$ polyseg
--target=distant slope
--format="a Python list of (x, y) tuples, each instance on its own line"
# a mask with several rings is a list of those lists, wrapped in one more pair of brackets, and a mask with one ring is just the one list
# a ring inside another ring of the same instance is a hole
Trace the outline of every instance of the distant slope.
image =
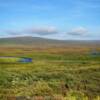
[(96, 45), (100, 46), (100, 41), (98, 40), (91, 41), (93, 40), (82, 41), (68, 40), (58, 40), (48, 39), (36, 37), (15, 37), (13, 38), (1, 38), (0, 41), (0, 45), (27, 45), (42, 46), (65, 46), (70, 45), (68, 46), (74, 45), (72, 46), (77, 45), (81, 45), (79, 46), (84, 45)]

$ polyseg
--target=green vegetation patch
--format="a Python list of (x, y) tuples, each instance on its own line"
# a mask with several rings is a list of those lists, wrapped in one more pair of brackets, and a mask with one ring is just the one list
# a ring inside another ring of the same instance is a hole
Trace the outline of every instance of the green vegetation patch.
[[(58, 100), (57, 98), (63, 98), (59, 100), (98, 100), (99, 100), (100, 92), (100, 56), (96, 57), (92, 56), (89, 55), (88, 50), (86, 50), (82, 52), (80, 52), (80, 50), (76, 52), (75, 50), (69, 52), (66, 47), (66, 51), (63, 52), (58, 51), (59, 49), (54, 50), (54, 52), (49, 50), (39, 51), (37, 51), (31, 48), (27, 48), (27, 50), (24, 49), (26, 48), (14, 48), (13, 52), (10, 50), (6, 52), (7, 51), (0, 51), (0, 54), (8, 56), (9, 55), (13, 56), (13, 58), (5, 58), (1, 57), (0, 59), (0, 94), (1, 98), (4, 98), (0, 100), (5, 100), (7, 99), (4, 99), (9, 96), (14, 97), (12, 96), (18, 97), (22, 97), (22, 96), (31, 98), (30, 100), (35, 97), (37, 98), (41, 97), (41, 98), (49, 96), (53, 98), (49, 100)], [(26, 57), (28, 57), (33, 59), (32, 63), (27, 63), (29, 64), (23, 63), (14, 63), (18, 61), (19, 61), (21, 56)], [(3, 63), (1, 63), (1, 62), (5, 62)], [(63, 47), (62, 50), (63, 51)]]

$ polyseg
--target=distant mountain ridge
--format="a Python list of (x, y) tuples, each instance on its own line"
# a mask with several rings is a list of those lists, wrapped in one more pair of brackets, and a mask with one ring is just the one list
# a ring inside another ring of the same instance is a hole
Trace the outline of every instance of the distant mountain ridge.
[(7, 38), (0, 38), (0, 45), (43, 45), (41, 46), (48, 45), (56, 45), (54, 46), (61, 45), (72, 45), (77, 44), (82, 45), (80, 44), (91, 45), (89, 44), (94, 45), (99, 45), (100, 47), (100, 40), (85, 40), (87, 41), (83, 40), (58, 40), (50, 39), (35, 37), (28, 37), (24, 36), (26, 37), (21, 37)]

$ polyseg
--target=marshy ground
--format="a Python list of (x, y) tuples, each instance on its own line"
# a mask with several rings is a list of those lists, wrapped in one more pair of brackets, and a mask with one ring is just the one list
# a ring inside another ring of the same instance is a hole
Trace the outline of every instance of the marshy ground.
[[(21, 57), (25, 57), (32, 58), (32, 62), (30, 63), (0, 63), (0, 94), (1, 100), (7, 100), (7, 98), (16, 97), (26, 97), (23, 99), (26, 100), (25, 98), (29, 98), (29, 100), (33, 100), (31, 99), (34, 98), (37, 100), (40, 100), (39, 97), (42, 100), (47, 100), (49, 99), (44, 99), (45, 97), (49, 96), (53, 99), (50, 100), (100, 100), (99, 95), (100, 97), (100, 56), (92, 55), (91, 50), (93, 50), (89, 47), (74, 47), (76, 48), (70, 47), (57, 47), (41, 48), (27, 47), (23, 46), (25, 47), (0, 47), (0, 56), (4, 57), (5, 56), (10, 56), (19, 58)], [(95, 46), (95, 51), (96, 49), (99, 53), (100, 52), (100, 48)], [(11, 58), (15, 61), (19, 59), (15, 59)]]

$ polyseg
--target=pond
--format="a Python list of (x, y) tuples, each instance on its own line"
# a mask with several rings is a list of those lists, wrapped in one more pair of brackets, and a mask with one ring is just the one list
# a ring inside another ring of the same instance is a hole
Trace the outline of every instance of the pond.
[(93, 50), (89, 53), (93, 56), (100, 56), (100, 51), (96, 50)]
[(18, 61), (24, 63), (28, 63), (32, 62), (32, 58), (22, 58)]
[(18, 62), (23, 63), (31, 63), (32, 62), (32, 58), (20, 57), (13, 57), (1, 56), (0, 59), (0, 63), (14, 63)]

